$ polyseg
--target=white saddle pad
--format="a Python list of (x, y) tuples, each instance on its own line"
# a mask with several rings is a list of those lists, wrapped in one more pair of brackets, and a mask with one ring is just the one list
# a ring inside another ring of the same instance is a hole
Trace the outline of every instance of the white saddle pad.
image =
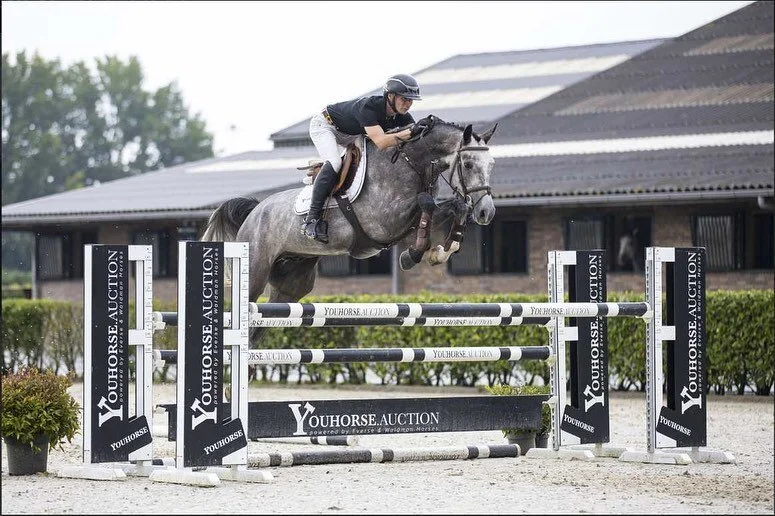
[[(356, 199), (362, 188), (365, 176), (366, 164), (366, 153), (364, 150), (364, 138), (361, 136), (356, 139), (355, 143), (361, 150), (361, 159), (352, 182), (349, 188), (343, 193), (349, 198), (351, 202)], [(313, 184), (309, 184), (302, 189), (295, 199), (294, 210), (297, 215), (304, 215), (308, 212), (312, 196)], [(339, 208), (336, 201), (333, 197), (328, 200), (328, 208)]]

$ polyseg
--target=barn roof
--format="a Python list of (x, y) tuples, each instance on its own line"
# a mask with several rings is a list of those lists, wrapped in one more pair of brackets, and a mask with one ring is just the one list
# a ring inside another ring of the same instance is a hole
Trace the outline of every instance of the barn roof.
[[(413, 74), (420, 84), (423, 99), (414, 103), (411, 112), (416, 120), (432, 113), (444, 120), (457, 123), (472, 123), (478, 129), (500, 118), (561, 90), (598, 72), (605, 70), (661, 43), (661, 39), (532, 50), (469, 54), (454, 56)], [(309, 117), (271, 135), (271, 139), (277, 143), (289, 141), (299, 142), (308, 140)], [(364, 95), (382, 94), (378, 87)]]
[(773, 2), (756, 2), (673, 40), (667, 41), (511, 114), (501, 119), (497, 135), (501, 158), (497, 162), (493, 190), (512, 204), (580, 203), (720, 199), (773, 196), (774, 74)]

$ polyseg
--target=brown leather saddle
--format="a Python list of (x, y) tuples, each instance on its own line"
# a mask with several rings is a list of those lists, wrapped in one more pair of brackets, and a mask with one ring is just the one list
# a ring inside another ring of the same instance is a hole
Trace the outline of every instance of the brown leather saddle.
[[(335, 193), (341, 190), (344, 191), (351, 185), (361, 159), (361, 151), (357, 145), (350, 143), (346, 148), (341, 169), (338, 172), (339, 179), (331, 194)], [(296, 168), (299, 170), (307, 170), (307, 175), (313, 183), (317, 175), (320, 171), (324, 162), (319, 160), (310, 160), (308, 166)]]

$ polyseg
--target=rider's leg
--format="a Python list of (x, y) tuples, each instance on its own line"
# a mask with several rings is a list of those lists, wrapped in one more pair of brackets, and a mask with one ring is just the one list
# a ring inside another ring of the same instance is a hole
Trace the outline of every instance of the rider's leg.
[(321, 217), (324, 205), (330, 193), (336, 184), (338, 178), (338, 174), (333, 168), (330, 162), (326, 161), (322, 167), (315, 180), (313, 188), (309, 211), (302, 226), (302, 233), (309, 238), (317, 240), (323, 243), (328, 243), (327, 224), (321, 224)]
[(320, 224), (320, 220), (326, 199), (335, 185), (338, 178), (338, 171), (342, 163), (339, 146), (337, 140), (336, 129), (330, 124), (325, 119), (321, 114), (317, 114), (310, 119), (309, 134), (320, 156), (325, 162), (314, 183), (310, 209), (302, 225), (302, 233), (308, 237), (313, 238), (324, 243), (328, 241), (326, 224)]

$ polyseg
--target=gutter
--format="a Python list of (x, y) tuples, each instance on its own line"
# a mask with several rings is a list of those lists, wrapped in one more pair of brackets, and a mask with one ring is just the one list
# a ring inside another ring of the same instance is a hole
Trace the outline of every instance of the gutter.
[(178, 220), (188, 218), (195, 218), (207, 219), (215, 208), (210, 209), (159, 211), (137, 212), (117, 212), (95, 213), (63, 214), (48, 214), (37, 216), (33, 215), (14, 217), (3, 217), (2, 222), (3, 229), (11, 229), (21, 226), (44, 225), (85, 224), (107, 222), (115, 222), (128, 223), (147, 220)]
[(626, 206), (634, 204), (674, 204), (698, 201), (709, 201), (741, 200), (757, 198), (761, 208), (761, 199), (768, 195), (771, 199), (775, 193), (773, 189), (767, 190), (758, 189), (754, 190), (734, 191), (691, 192), (628, 194), (581, 195), (565, 196), (542, 196), (530, 197), (496, 198), (495, 203), (496, 207), (527, 207), (538, 206), (545, 207), (550, 206), (554, 207), (590, 205), (615, 205)]

